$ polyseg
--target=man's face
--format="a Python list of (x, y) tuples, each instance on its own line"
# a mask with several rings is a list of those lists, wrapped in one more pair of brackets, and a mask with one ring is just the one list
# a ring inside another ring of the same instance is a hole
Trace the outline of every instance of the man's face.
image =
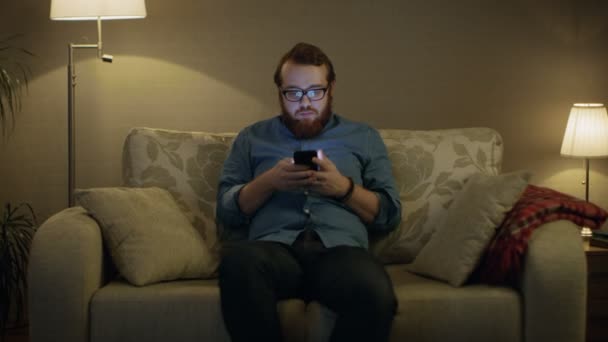
[[(285, 124), (297, 138), (305, 139), (313, 137), (319, 134), (329, 119), (331, 112), (332, 93), (335, 82), (331, 85), (327, 84), (327, 67), (324, 65), (320, 66), (296, 64), (288, 61), (283, 65), (281, 70), (282, 80), (282, 85), (279, 90), (279, 95), (282, 111), (282, 119)], [(305, 94), (319, 94), (324, 93), (322, 89), (326, 89), (324, 95), (321, 99), (317, 99), (314, 95), (312, 100), (304, 94), (299, 101), (291, 101), (282, 93), (285, 91), (301, 91)], [(307, 92), (310, 90), (317, 90), (314, 92)]]

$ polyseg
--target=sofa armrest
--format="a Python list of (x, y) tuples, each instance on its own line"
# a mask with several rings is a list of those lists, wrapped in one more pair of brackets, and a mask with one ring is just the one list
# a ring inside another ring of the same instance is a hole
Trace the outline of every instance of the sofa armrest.
[(579, 227), (569, 221), (561, 220), (546, 224), (535, 230), (530, 239), (524, 266), (524, 270), (520, 289), (523, 294), (525, 341), (530, 342), (552, 341), (583, 342), (585, 337), (586, 305), (587, 281), (587, 266)]
[(80, 342), (89, 341), (89, 304), (94, 292), (104, 284), (104, 260), (102, 238), (99, 226), (80, 206), (63, 210), (51, 217), (40, 226), (33, 239), (28, 270), (29, 294), (30, 338), (31, 342), (54, 341), (69, 342), (76, 341)]

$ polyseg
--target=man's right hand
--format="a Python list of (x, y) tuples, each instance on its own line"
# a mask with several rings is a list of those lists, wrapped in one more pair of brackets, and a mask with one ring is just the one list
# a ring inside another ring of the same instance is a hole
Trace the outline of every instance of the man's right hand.
[(251, 215), (268, 200), (275, 191), (288, 191), (310, 186), (314, 180), (314, 171), (309, 169), (307, 165), (298, 165), (294, 163), (292, 158), (283, 158), (273, 167), (246, 184), (240, 191), (238, 200), (241, 211), (247, 215)]
[(292, 158), (284, 158), (278, 162), (275, 166), (267, 171), (259, 177), (264, 177), (269, 184), (273, 191), (286, 191), (293, 190), (304, 187), (310, 186), (314, 180), (314, 172), (308, 166), (295, 164), (294, 163)]

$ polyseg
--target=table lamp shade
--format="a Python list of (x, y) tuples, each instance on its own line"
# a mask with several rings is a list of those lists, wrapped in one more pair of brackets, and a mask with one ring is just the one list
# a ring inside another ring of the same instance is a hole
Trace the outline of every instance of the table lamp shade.
[(608, 156), (608, 114), (603, 104), (574, 104), (570, 113), (561, 148), (561, 155), (575, 157), (596, 158)]
[(120, 19), (134, 19), (146, 17), (146, 13), (145, 0), (52, 0), (51, 5), (50, 18), (54, 20), (96, 20), (99, 18), (103, 20)]

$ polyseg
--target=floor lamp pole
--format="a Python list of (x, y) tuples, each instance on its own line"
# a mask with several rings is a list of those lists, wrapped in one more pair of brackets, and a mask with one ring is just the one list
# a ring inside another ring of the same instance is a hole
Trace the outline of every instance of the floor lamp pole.
[[(584, 180), (585, 188), (585, 200), (588, 204), (589, 200), (589, 176), (590, 162), (589, 158), (585, 158), (585, 182)], [(592, 235), (592, 233), (589, 227), (583, 226), (581, 232), (581, 236), (586, 237), (588, 237)]]
[(68, 117), (67, 119), (68, 125), (68, 203), (69, 207), (74, 207), (75, 173), (75, 121), (76, 103), (75, 99), (76, 75), (74, 60), (74, 49), (97, 49), (99, 58), (100, 58), (105, 62), (112, 62), (113, 58), (112, 56), (102, 54), (101, 18), (97, 18), (98, 38), (98, 44), (76, 44), (70, 43), (68, 46)]
[(585, 158), (586, 175), (585, 182), (585, 198), (586, 202), (589, 202), (589, 173), (590, 165), (589, 158)]

